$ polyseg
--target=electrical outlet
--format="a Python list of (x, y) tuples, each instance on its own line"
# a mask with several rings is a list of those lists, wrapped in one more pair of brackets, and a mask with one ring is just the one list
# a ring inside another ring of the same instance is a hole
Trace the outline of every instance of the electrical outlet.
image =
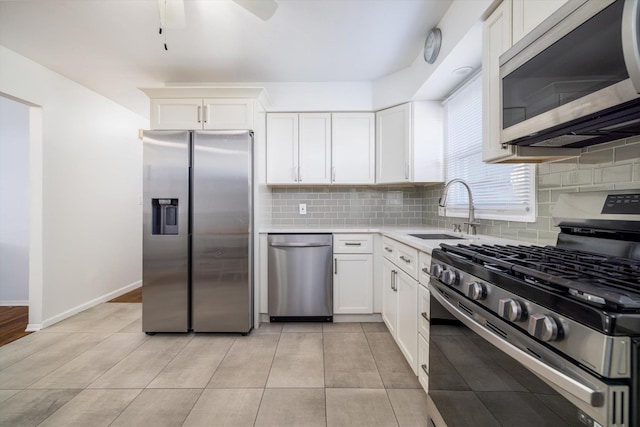
[(299, 204), (299, 214), (302, 215), (306, 215), (307, 213), (307, 205), (303, 203)]

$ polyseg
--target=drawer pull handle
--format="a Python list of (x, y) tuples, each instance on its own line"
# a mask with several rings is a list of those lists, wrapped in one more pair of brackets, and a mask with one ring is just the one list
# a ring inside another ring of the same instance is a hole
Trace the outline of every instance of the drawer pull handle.
[(429, 269), (430, 268), (426, 267), (422, 269), (422, 271), (424, 274), (429, 275), (430, 273)]
[(345, 242), (345, 246), (360, 246), (363, 244), (359, 242), (357, 243), (349, 242)]
[(427, 366), (426, 364), (422, 364), (421, 367), (422, 369), (425, 373), (426, 374), (428, 375)]
[(429, 321), (429, 317), (428, 317), (426, 312), (422, 312), (421, 315), (425, 320)]
[(391, 248), (387, 247), (383, 248), (388, 252), (393, 252), (393, 250)]
[(411, 259), (409, 259), (403, 256), (400, 256), (399, 258), (407, 263), (411, 263)]

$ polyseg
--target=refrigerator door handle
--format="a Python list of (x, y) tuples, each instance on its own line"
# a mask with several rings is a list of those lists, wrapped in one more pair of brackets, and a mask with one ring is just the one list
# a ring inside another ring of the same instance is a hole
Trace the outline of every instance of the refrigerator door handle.
[(324, 247), (331, 246), (331, 244), (315, 243), (270, 243), (270, 246), (276, 248), (296, 248), (317, 247)]

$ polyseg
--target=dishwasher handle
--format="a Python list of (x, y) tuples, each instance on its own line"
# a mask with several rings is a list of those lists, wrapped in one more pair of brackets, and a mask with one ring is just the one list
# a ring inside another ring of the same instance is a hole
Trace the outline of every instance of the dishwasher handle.
[(331, 244), (323, 243), (270, 243), (270, 246), (276, 248), (299, 248), (320, 247), (327, 247), (331, 246)]

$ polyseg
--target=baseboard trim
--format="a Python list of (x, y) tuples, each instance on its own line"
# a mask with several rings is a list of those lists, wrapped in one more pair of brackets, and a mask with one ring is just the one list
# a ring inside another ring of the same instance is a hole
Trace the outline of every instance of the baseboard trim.
[(42, 329), (42, 324), (28, 324), (25, 330), (25, 332), (34, 332), (38, 331)]
[(0, 301), (0, 306), (28, 306), (30, 301), (26, 300), (8, 300), (6, 301)]
[(117, 297), (133, 290), (141, 286), (143, 281), (139, 280), (121, 288), (79, 305), (57, 315), (51, 317), (45, 320), (40, 324), (40, 328), (43, 329), (48, 327), (81, 312)]

